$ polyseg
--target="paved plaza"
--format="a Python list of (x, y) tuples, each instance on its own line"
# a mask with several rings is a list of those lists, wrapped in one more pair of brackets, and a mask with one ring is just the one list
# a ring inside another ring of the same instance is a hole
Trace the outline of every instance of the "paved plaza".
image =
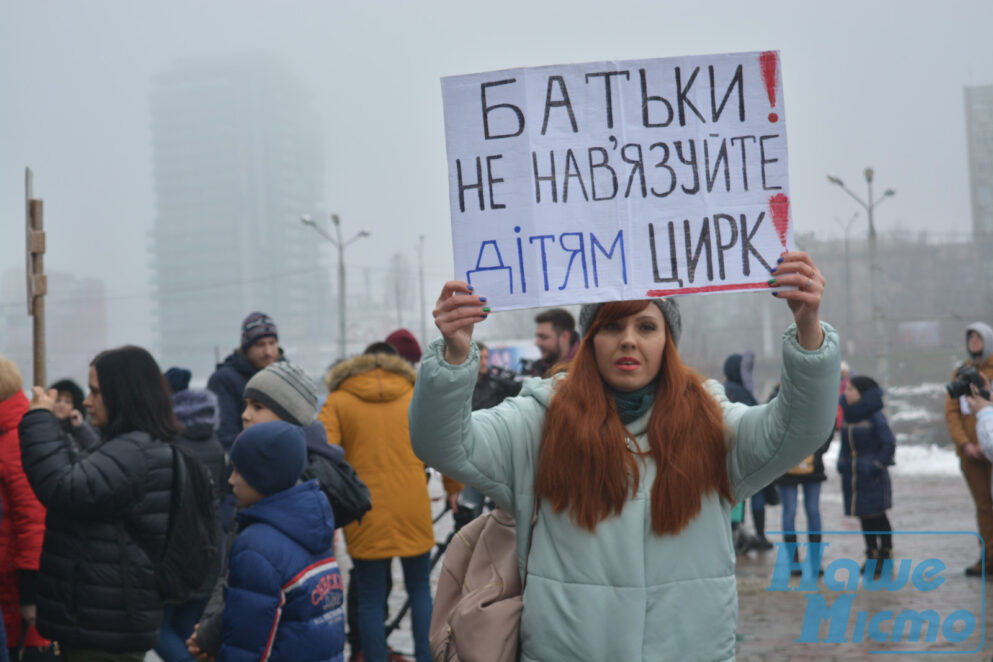
[[(829, 636), (829, 623), (820, 622), (818, 643), (799, 643), (809, 603), (823, 598), (824, 604), (832, 606), (841, 594), (837, 591), (769, 591), (778, 549), (738, 559), (739, 617), (737, 659), (742, 661), (813, 660), (991, 660), (993, 645), (985, 635), (991, 632), (990, 599), (989, 593), (993, 583), (964, 576), (963, 569), (977, 560), (980, 551), (975, 535), (934, 534), (894, 535), (894, 561), (909, 560), (914, 568), (931, 558), (946, 564), (945, 570), (926, 572), (920, 577), (934, 580), (920, 585), (933, 590), (919, 590), (912, 581), (902, 589), (870, 592), (860, 584), (852, 604), (843, 643), (824, 642)], [(889, 513), (894, 530), (939, 532), (948, 531), (975, 532), (974, 509), (963, 480), (956, 476), (893, 476), (893, 508)], [(920, 635), (921, 642), (912, 643), (900, 643), (876, 643), (866, 634), (858, 644), (852, 641), (859, 626), (858, 612), (866, 612), (866, 620), (880, 613), (880, 630), (891, 635), (893, 620), (881, 614), (885, 609), (893, 612), (934, 610), (943, 619), (960, 609), (975, 615), (976, 623), (972, 636), (959, 643), (951, 643), (939, 631), (933, 642), (928, 642), (926, 631)], [(857, 519), (843, 517), (839, 481), (835, 475), (823, 484), (821, 510), (824, 531), (845, 532), (825, 535), (825, 568), (840, 558), (864, 560), (864, 544)], [(778, 531), (781, 507), (767, 508), (768, 529)], [(805, 528), (805, 519), (800, 506), (796, 528)], [(791, 587), (799, 587), (801, 579), (793, 577)], [(843, 570), (837, 576), (843, 581), (848, 577)], [(772, 541), (782, 540), (780, 536), (769, 535)]]

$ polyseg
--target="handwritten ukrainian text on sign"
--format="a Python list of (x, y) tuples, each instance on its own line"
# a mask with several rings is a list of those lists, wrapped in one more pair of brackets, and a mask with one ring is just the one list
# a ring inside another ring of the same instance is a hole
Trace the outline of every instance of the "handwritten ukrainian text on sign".
[(790, 220), (785, 115), (778, 52), (770, 51), (530, 68), (443, 78), (443, 90), (456, 277), (472, 283), (494, 310), (766, 287), (769, 271), (782, 251), (794, 245)]

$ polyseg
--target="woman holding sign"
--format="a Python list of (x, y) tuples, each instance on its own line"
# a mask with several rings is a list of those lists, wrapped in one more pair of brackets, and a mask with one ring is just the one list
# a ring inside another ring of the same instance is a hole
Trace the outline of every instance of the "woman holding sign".
[[(818, 318), (825, 281), (807, 254), (783, 253), (770, 285), (797, 287), (775, 293), (789, 304), (796, 322), (784, 333), (782, 390), (776, 401), (755, 407), (729, 403), (719, 382), (707, 381), (681, 362), (677, 349), (682, 323), (673, 298), (583, 305), (580, 319), (584, 339), (568, 370), (550, 379), (525, 381), (521, 394), (490, 410), (470, 412), (478, 351), (471, 339), (474, 325), (487, 319), (486, 300), (464, 282), (451, 281), (445, 284), (433, 314), (443, 338), (435, 341), (424, 356), (410, 409), (411, 437), (416, 453), (428, 464), (482, 491), (515, 516), (520, 530), (526, 530), (537, 500), (538, 512), (528, 561), (520, 641), (522, 660), (721, 660), (734, 658), (737, 602), (734, 553), (728, 515), (735, 504), (769, 483), (819, 447), (833, 426), (839, 378), (839, 346), (837, 333)], [(528, 536), (517, 536), (518, 565), (524, 567)]]

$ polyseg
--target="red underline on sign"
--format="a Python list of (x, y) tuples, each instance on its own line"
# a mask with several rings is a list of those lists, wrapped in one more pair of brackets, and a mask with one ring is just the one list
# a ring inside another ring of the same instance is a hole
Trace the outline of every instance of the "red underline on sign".
[(646, 294), (647, 297), (655, 298), (685, 294), (704, 293), (726, 291), (734, 291), (756, 289), (769, 289), (768, 282), (761, 282), (759, 283), (731, 284), (667, 290), (649, 290)]

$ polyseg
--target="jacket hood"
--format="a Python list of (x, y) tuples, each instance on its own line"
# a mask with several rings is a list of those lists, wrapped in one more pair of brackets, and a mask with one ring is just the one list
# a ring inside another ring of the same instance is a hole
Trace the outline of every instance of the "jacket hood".
[(345, 361), (335, 367), (328, 373), (325, 382), (330, 393), (340, 389), (350, 393), (362, 400), (372, 402), (392, 401), (410, 391), (416, 380), (416, 372), (413, 366), (400, 356), (381, 354), (364, 354)]
[(320, 490), (316, 480), (311, 480), (265, 498), (248, 508), (241, 509), (236, 517), (243, 528), (254, 522), (261, 522), (267, 524), (280, 531), (314, 555), (331, 549), (333, 538), (333, 515), (327, 498)]
[(219, 407), (217, 395), (206, 389), (187, 389), (173, 394), (173, 405), (174, 411), (181, 424), (188, 428), (198, 424), (207, 424), (215, 429), (219, 423)]
[(859, 401), (853, 404), (849, 405), (842, 394), (839, 401), (842, 408), (845, 422), (853, 423), (862, 421), (867, 419), (883, 409), (883, 392), (881, 388), (873, 388), (862, 393)]
[(983, 348), (982, 353), (976, 363), (983, 363), (993, 355), (993, 328), (982, 322), (975, 322), (966, 327), (965, 334), (966, 344), (968, 340), (969, 333), (974, 331), (979, 334), (983, 342)]
[(755, 357), (754, 353), (750, 351), (746, 351), (741, 354), (732, 354), (726, 360), (724, 366), (724, 373), (727, 380), (733, 382), (743, 385), (750, 392), (754, 392), (754, 365)]
[(333, 460), (343, 460), (344, 456), (344, 449), (338, 445), (333, 445), (328, 443), (326, 429), (321, 421), (317, 420), (303, 427), (305, 437), (307, 452), (314, 452), (327, 458)]
[(19, 391), (12, 396), (0, 402), (0, 432), (11, 430), (16, 430), (21, 419), (28, 410), (29, 406), (29, 402), (23, 391)]

